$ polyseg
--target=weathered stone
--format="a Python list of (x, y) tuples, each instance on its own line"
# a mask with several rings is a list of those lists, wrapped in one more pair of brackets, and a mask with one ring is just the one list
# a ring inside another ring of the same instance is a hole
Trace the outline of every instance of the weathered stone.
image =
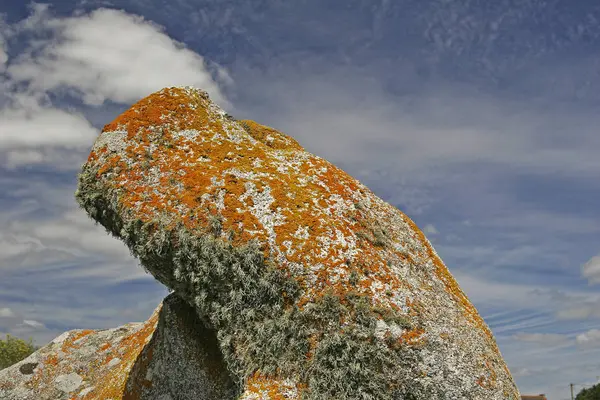
[(214, 332), (206, 327), (199, 319), (194, 309), (174, 294), (170, 294), (164, 301), (169, 311), (161, 313), (157, 329), (148, 345), (142, 351), (131, 370), (126, 387), (124, 399), (164, 399), (181, 400), (213, 399), (226, 400), (235, 398), (236, 388), (226, 369)]
[(497, 347), (493, 335), (420, 230), (407, 216), (372, 193), (368, 188), (328, 162), (307, 152), (292, 138), (251, 121), (236, 121), (210, 101), (206, 92), (188, 87), (162, 89), (137, 103), (102, 130), (83, 169), (76, 197), (81, 206), (110, 232), (123, 240), (148, 272), (190, 304), (207, 327), (214, 330), (228, 370), (237, 380), (241, 399), (303, 398), (308, 399), (519, 399), (518, 391)]
[(22, 361), (0, 372), (0, 399), (7, 400), (94, 400), (122, 399), (223, 400), (235, 398), (236, 388), (228, 374), (218, 349), (214, 332), (206, 328), (198, 318), (193, 308), (174, 294), (169, 294), (145, 323), (128, 324), (118, 328), (106, 330), (77, 330), (66, 332)]

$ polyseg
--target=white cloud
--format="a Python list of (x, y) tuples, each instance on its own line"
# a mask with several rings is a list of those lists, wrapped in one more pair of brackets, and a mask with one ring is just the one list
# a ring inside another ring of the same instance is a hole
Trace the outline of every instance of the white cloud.
[(539, 298), (544, 305), (552, 307), (555, 311), (556, 318), (559, 320), (581, 320), (600, 319), (600, 294), (583, 291), (573, 291), (554, 289), (539, 288), (532, 291), (532, 295)]
[(34, 17), (36, 23), (23, 24), (21, 29), (39, 32), (50, 31), (51, 37), (44, 43), (38, 44), (19, 56), (18, 61), (8, 66), (8, 75), (16, 82), (28, 82), (33, 90), (44, 92), (65, 88), (81, 98), (85, 104), (100, 105), (106, 100), (129, 104), (167, 86), (193, 85), (205, 89), (220, 105), (226, 105), (225, 100), (210, 70), (217, 76), (226, 76), (226, 71), (215, 65), (210, 65), (199, 55), (167, 36), (163, 28), (138, 16), (112, 9), (97, 9), (87, 15), (64, 18), (53, 18), (45, 8), (37, 8)]
[(52, 251), (53, 255), (63, 259), (65, 255), (70, 255), (74, 259), (85, 256), (100, 255), (107, 257), (111, 260), (133, 260), (130, 254), (123, 242), (111, 236), (99, 225), (94, 224), (81, 209), (73, 208), (53, 218), (45, 220), (34, 219), (30, 220), (22, 220), (18, 223), (9, 224), (6, 228), (6, 233), (0, 233), (0, 248), (14, 246), (16, 250), (0, 256), (0, 259), (9, 260), (21, 255), (26, 254), (31, 257), (33, 253), (45, 251)]
[(423, 229), (423, 232), (428, 235), (434, 235), (439, 233), (435, 226), (431, 224), (427, 224)]
[(14, 315), (13, 311), (9, 308), (5, 308), (0, 308), (0, 317), (13, 317)]
[(596, 347), (600, 347), (600, 329), (592, 329), (588, 331), (581, 334), (577, 335), (576, 340), (577, 344), (583, 348)]
[(14, 169), (24, 165), (41, 164), (44, 160), (44, 155), (42, 152), (28, 149), (23, 150), (14, 150), (10, 151), (6, 154), (6, 158), (5, 165), (8, 169)]
[[(0, 137), (0, 147), (5, 148), (39, 146), (57, 146), (69, 148), (80, 147), (90, 147), (95, 137), (98, 133), (83, 116), (57, 109), (43, 107), (38, 105), (30, 108), (8, 108), (0, 111), (0, 129), (2, 133)], [(39, 162), (39, 157), (43, 155), (38, 151), (30, 150), (26, 152), (22, 151), (13, 153), (10, 159), (13, 164), (27, 160)]]
[(518, 367), (514, 368), (511, 368), (511, 373), (513, 377), (523, 377), (531, 375), (532, 373), (528, 368)]
[(103, 227), (94, 223), (85, 212), (77, 207), (73, 198), (75, 187), (73, 183), (58, 183), (54, 181), (46, 181), (26, 175), (27, 179), (12, 178), (8, 176), (0, 176), (0, 184), (15, 201), (9, 201), (0, 212), (0, 275), (6, 273), (6, 278), (15, 275), (34, 275), (51, 271), (65, 273), (73, 280), (87, 277), (99, 280), (111, 281), (150, 278), (131, 255), (123, 242), (106, 233)]
[(590, 283), (593, 284), (600, 283), (600, 255), (593, 257), (587, 262), (582, 266), (582, 275), (589, 280)]
[(46, 329), (45, 325), (44, 324), (34, 320), (23, 320), (22, 325), (25, 327), (27, 327), (35, 329)]
[(563, 344), (568, 342), (568, 336), (560, 334), (542, 333), (519, 333), (512, 336), (517, 340), (534, 344), (544, 346), (553, 346)]
[(591, 318), (600, 318), (600, 302), (594, 302), (596, 303), (572, 304), (557, 311), (556, 314), (557, 318), (561, 320), (587, 320)]
[(21, 238), (14, 235), (4, 233), (0, 231), (0, 260), (10, 259), (17, 256), (25, 254), (40, 248), (41, 244), (36, 243), (28, 238)]

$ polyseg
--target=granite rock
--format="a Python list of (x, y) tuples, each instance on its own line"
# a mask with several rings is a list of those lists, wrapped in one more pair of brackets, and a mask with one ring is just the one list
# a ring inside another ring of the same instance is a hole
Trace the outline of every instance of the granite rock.
[(193, 308), (202, 324), (217, 335), (215, 341), (236, 387), (235, 399), (455, 399), (518, 400), (519, 393), (489, 329), (426, 238), (410, 218), (331, 163), (305, 151), (292, 137), (252, 121), (237, 121), (212, 102), (204, 91), (187, 86), (162, 89), (140, 101), (103, 128), (80, 175), (76, 198), (83, 209), (109, 232), (124, 241), (144, 268)]

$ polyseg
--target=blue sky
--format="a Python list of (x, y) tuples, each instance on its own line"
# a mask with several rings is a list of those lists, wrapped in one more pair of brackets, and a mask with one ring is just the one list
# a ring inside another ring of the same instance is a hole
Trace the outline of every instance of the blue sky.
[(126, 249), (78, 210), (73, 197), (77, 173), (101, 127), (139, 99), (165, 86), (192, 85), (205, 89), (225, 109), (237, 118), (251, 118), (289, 133), (309, 151), (341, 167), (417, 221), (492, 330), (522, 393), (545, 393), (553, 400), (569, 398), (569, 383), (592, 384), (600, 377), (600, 185), (600, 114), (600, 4), (590, 1), (503, 0), (494, 2), (433, 0), (251, 1), (66, 0), (46, 3), (1, 2), (0, 21), (0, 335), (11, 334), (43, 344), (67, 330), (81, 328), (101, 329), (146, 319), (167, 292), (133, 260)]

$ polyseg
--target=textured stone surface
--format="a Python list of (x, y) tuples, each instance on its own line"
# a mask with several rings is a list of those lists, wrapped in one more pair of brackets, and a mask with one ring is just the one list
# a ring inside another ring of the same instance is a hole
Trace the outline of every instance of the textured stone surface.
[(190, 304), (206, 326), (214, 330), (228, 370), (236, 379), (240, 399), (519, 399), (518, 391), (497, 347), (493, 335), (420, 230), (405, 214), (376, 196), (368, 188), (328, 162), (305, 151), (294, 139), (251, 121), (236, 121), (212, 102), (204, 91), (188, 88), (166, 88), (141, 100), (103, 129), (83, 167), (76, 196), (81, 206), (110, 232), (124, 241), (148, 272)]
[(169, 294), (145, 323), (131, 323), (114, 329), (104, 330), (77, 330), (66, 332), (22, 361), (0, 372), (0, 400), (52, 400), (71, 399), (75, 400), (144, 399), (220, 400), (233, 398), (235, 387), (228, 375), (219, 353), (214, 333), (203, 326), (192, 308), (174, 294)]

